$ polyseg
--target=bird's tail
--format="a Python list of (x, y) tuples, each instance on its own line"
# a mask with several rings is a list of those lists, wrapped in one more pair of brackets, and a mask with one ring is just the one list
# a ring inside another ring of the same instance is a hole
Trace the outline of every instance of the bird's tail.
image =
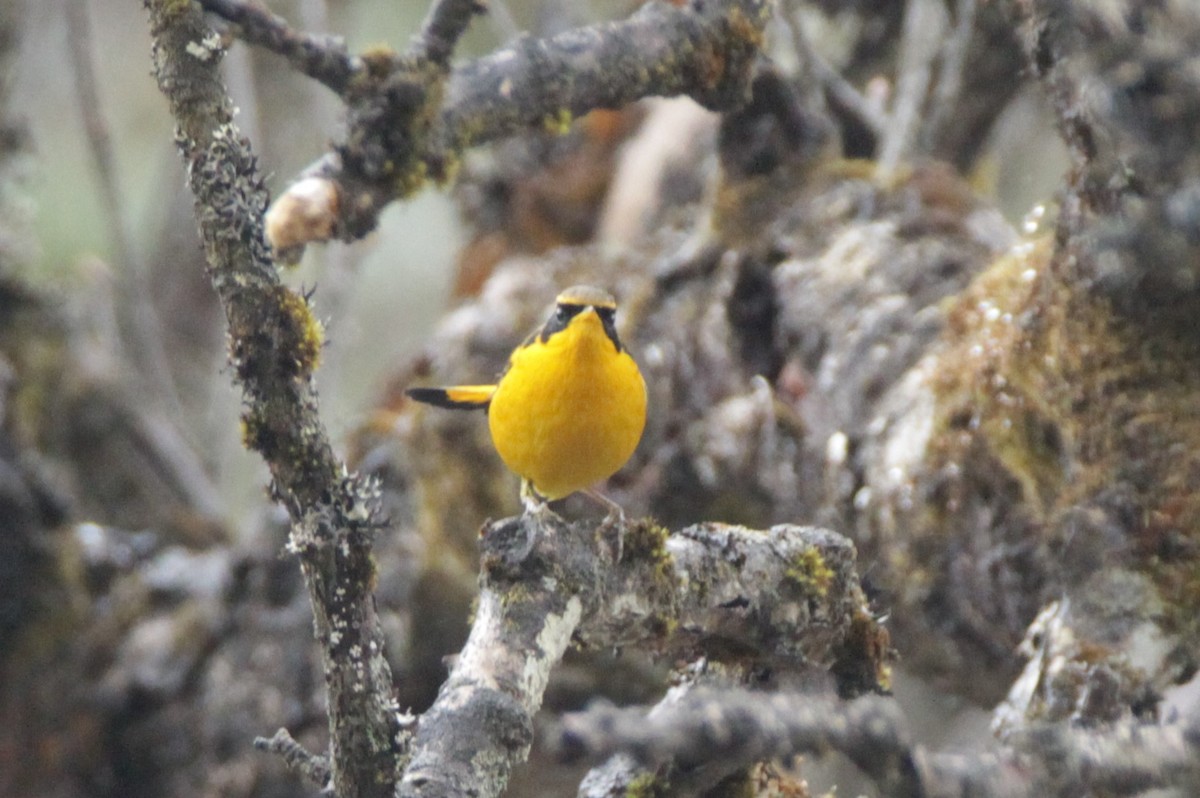
[(486, 409), (496, 389), (496, 385), (470, 385), (432, 388), (409, 388), (405, 392), (408, 397), (416, 401), (444, 408), (469, 410)]

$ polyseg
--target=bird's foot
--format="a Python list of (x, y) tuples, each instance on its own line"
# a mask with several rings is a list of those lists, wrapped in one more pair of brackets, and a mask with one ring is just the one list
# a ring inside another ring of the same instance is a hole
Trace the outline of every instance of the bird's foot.
[(537, 492), (529, 481), (523, 479), (521, 485), (520, 496), (524, 510), (524, 524), (527, 530), (527, 538), (520, 551), (518, 559), (523, 560), (530, 554), (538, 539), (538, 533), (542, 525), (553, 512), (549, 507), (548, 501)]
[(610, 530), (616, 529), (616, 543), (613, 563), (619, 563), (623, 555), (623, 542), (626, 523), (626, 518), (623, 508), (618, 504), (594, 489), (586, 489), (583, 493), (606, 508), (608, 512), (596, 531), (597, 536), (601, 536)]

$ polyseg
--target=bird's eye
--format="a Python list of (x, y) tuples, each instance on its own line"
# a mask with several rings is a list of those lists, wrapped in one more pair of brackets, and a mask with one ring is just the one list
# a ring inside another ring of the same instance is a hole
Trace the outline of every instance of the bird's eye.
[(556, 309), (555, 316), (556, 320), (563, 322), (567, 321), (572, 316), (565, 306), (559, 305)]

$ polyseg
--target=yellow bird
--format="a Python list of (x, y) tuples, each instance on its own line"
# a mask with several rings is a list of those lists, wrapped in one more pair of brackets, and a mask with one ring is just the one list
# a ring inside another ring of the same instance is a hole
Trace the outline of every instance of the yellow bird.
[(456, 409), (486, 409), (492, 441), (503, 462), (522, 479), (521, 496), (528, 510), (539, 510), (548, 502), (582, 490), (619, 513), (618, 506), (588, 488), (614, 474), (632, 456), (645, 427), (647, 392), (638, 366), (621, 343), (615, 325), (616, 300), (607, 291), (589, 286), (576, 286), (559, 293), (553, 315), (512, 353), (497, 384), (408, 389), (407, 395), (416, 401)]

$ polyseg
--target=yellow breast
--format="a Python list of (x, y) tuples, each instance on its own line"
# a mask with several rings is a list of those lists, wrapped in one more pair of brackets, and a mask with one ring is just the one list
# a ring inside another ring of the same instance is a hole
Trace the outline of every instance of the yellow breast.
[(553, 501), (605, 479), (619, 469), (633, 453), (642, 435), (646, 414), (646, 388), (635, 361), (605, 334), (601, 320), (591, 307), (571, 320), (569, 326), (545, 340), (537, 339), (513, 353), (508, 370), (498, 384), (488, 409), (490, 432), (499, 455), (509, 468), (529, 482), (540, 495)]

